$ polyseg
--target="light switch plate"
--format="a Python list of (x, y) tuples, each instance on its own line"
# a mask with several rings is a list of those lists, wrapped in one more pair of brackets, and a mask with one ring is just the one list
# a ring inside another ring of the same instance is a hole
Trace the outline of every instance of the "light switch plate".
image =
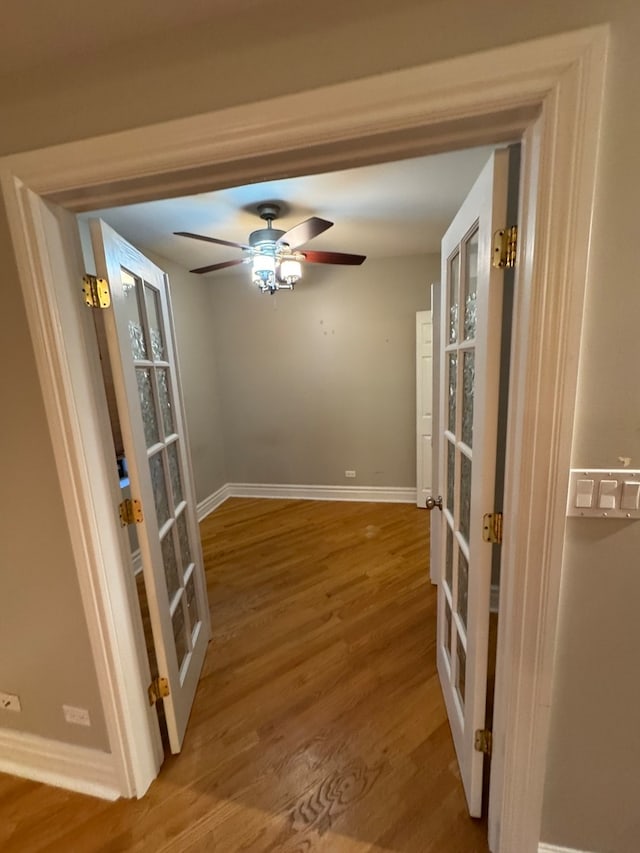
[[(634, 492), (636, 483), (640, 485), (640, 470), (625, 469), (571, 469), (570, 474), (569, 491), (567, 505), (567, 516), (573, 516), (595, 518), (640, 519), (640, 506), (628, 507), (629, 495)], [(587, 487), (587, 483), (592, 483), (591, 502), (589, 507), (586, 493), (591, 487)]]

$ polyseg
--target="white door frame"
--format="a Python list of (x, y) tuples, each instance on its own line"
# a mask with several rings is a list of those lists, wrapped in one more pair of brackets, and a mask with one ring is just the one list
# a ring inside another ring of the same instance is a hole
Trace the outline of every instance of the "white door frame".
[(152, 126), (34, 151), (0, 159), (0, 174), (62, 490), (114, 757), (124, 794), (140, 794), (145, 785), (136, 775), (146, 756), (136, 746), (136, 727), (144, 723), (144, 690), (125, 689), (136, 647), (135, 631), (118, 632), (113, 593), (129, 566), (105, 571), (104, 551), (121, 554), (111, 539), (116, 525), (101, 530), (95, 520), (110, 498), (106, 476), (89, 476), (89, 472), (107, 471), (108, 445), (101, 447), (96, 384), (89, 382), (95, 371), (81, 365), (82, 352), (59, 326), (61, 301), (50, 276), (49, 249), (31, 205), (25, 202), (25, 187), (51, 202), (76, 211), (378, 161), (523, 137), (519, 262), (517, 270), (507, 452), (503, 564), (490, 813), (490, 840), (493, 851), (533, 853), (539, 839), (571, 441), (599, 134), (608, 28), (601, 26)]
[[(438, 469), (440, 448), (439, 433), (441, 420), (439, 399), (440, 395), (440, 346), (441, 334), (439, 321), (441, 304), (441, 282), (432, 282), (430, 289), (432, 318), (436, 317), (436, 322), (432, 324), (432, 444), (431, 448), (432, 460), (432, 496), (441, 495)], [(440, 584), (441, 572), (440, 556), (441, 550), (440, 545), (441, 527), (438, 513), (431, 511), (429, 515), (429, 530), (430, 534), (429, 551), (430, 556), (429, 563), (430, 582), (435, 585)]]
[(425, 452), (423, 440), (424, 435), (422, 421), (424, 381), (425, 371), (423, 361), (425, 354), (423, 350), (422, 329), (424, 325), (428, 325), (431, 340), (429, 342), (429, 353), (431, 357), (431, 363), (429, 369), (429, 381), (432, 385), (433, 365), (433, 314), (432, 309), (416, 311), (416, 503), (418, 507), (425, 509), (425, 499), (433, 495), (433, 470), (429, 479), (427, 494), (422, 494), (425, 489), (424, 478), (424, 455), (428, 452), (429, 462), (432, 469), (433, 447), (433, 387), (429, 396), (431, 427), (430, 443), (428, 448)]

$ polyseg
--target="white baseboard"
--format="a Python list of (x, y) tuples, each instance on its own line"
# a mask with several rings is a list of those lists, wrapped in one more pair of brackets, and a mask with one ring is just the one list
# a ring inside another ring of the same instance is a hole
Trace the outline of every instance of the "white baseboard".
[(339, 485), (332, 486), (314, 485), (260, 484), (236, 483), (230, 483), (226, 485), (229, 490), (229, 496), (240, 497), (295, 499), (344, 501), (387, 502), (416, 503), (416, 487), (345, 486)]
[(277, 484), (227, 483), (198, 504), (197, 509), (198, 522), (202, 520), (230, 497), (266, 498), (320, 500), (337, 501), (390, 502), (416, 503), (416, 491), (415, 487), (341, 486), (295, 485)]
[(202, 521), (205, 517), (215, 510), (219, 506), (230, 496), (229, 488), (229, 484), (225, 484), (206, 498), (197, 504), (197, 514), (198, 522)]
[(595, 851), (589, 851), (579, 850), (575, 848), (571, 848), (558, 846), (541, 842), (538, 846), (538, 853), (595, 853)]
[(0, 729), (0, 771), (17, 776), (109, 800), (117, 800), (121, 795), (113, 756), (109, 753), (44, 738), (32, 734), (6, 729)]

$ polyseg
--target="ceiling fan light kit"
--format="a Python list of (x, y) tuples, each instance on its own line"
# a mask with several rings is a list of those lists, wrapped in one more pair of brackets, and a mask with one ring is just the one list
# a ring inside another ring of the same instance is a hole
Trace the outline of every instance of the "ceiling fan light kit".
[(294, 256), (286, 257), (280, 262), (279, 276), (281, 281), (292, 288), (296, 281), (300, 279), (302, 275), (302, 262)]
[(299, 251), (298, 248), (333, 226), (332, 222), (316, 217), (307, 219), (285, 232), (272, 226), (272, 222), (278, 217), (281, 208), (278, 204), (271, 202), (258, 205), (257, 210), (260, 217), (267, 222), (267, 227), (256, 230), (249, 235), (248, 244), (237, 243), (188, 232), (174, 232), (176, 235), (241, 249), (244, 256), (236, 260), (226, 261), (190, 270), (194, 273), (202, 274), (245, 263), (252, 263), (252, 282), (263, 292), (274, 293), (279, 290), (293, 290), (296, 282), (302, 277), (303, 262), (334, 264), (358, 265), (364, 262), (366, 256), (336, 252)]

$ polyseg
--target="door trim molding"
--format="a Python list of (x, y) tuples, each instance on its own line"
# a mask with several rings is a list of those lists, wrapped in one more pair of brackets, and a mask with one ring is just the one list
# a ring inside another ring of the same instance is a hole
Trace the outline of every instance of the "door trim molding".
[[(513, 140), (530, 124), (567, 73), (590, 71), (598, 76), (598, 65), (603, 57), (607, 26), (597, 26), (429, 64), (162, 123), (8, 156), (0, 160), (3, 170), (19, 176), (30, 189), (70, 210), (81, 211), (204, 190), (206, 185), (212, 188), (289, 173), (342, 168), (350, 165), (429, 153), (472, 145)], [(586, 88), (598, 97), (599, 83), (589, 79)]]
[(114, 759), (112, 754), (89, 748), (37, 736), (29, 733), (0, 728), (0, 771), (108, 800), (116, 800), (121, 794)]
[[(608, 28), (602, 26), (541, 39), (148, 127), (66, 144), (0, 159), (0, 174), (50, 430), (67, 441), (53, 443), (71, 536), (78, 536), (80, 505), (95, 508), (96, 495), (87, 474), (95, 463), (105, 467), (106, 448), (99, 448), (77, 429), (75, 387), (68, 361), (80, 355), (65, 348), (51, 318), (56, 315), (57, 290), (46, 291), (47, 249), (28, 210), (20, 209), (20, 186), (75, 211), (239, 184), (258, 179), (334, 169), (491, 142), (511, 141), (523, 134), (520, 261), (517, 277), (507, 462), (506, 517), (497, 678), (497, 696), (489, 823), (491, 850), (536, 852), (540, 827), (558, 599), (565, 523), (564, 504), (567, 484), (595, 178)], [(82, 534), (91, 543), (77, 569), (88, 624), (101, 620), (104, 647), (93, 652), (109, 675), (102, 692), (107, 720), (116, 716), (126, 735), (111, 745), (124, 764), (136, 763), (130, 747), (137, 734), (129, 712), (144, 696), (124, 695), (120, 670), (129, 666), (123, 649), (134, 640), (117, 637), (109, 603), (110, 579), (100, 571), (99, 554), (104, 545), (95, 524)], [(114, 577), (131, 570), (129, 560), (112, 567)], [(73, 445), (84, 464), (73, 465)], [(55, 391), (46, 387), (53, 376)]]
[[(48, 244), (44, 217), (48, 212), (39, 198), (16, 177), (5, 173), (0, 162), (0, 171), (11, 232), (25, 236), (14, 243), (18, 268), (22, 282), (29, 281), (23, 292), (63, 501), (107, 729), (111, 753), (118, 773), (119, 794), (126, 797), (141, 796), (156, 776), (162, 760), (162, 746), (156, 712), (144, 700), (145, 685), (150, 679), (141, 618), (131, 571), (129, 546), (116, 514), (121, 495), (118, 479), (114, 479), (113, 446), (96, 341), (86, 330), (93, 323), (77, 298), (77, 278), (58, 292), (56, 284), (68, 270), (81, 271), (80, 246), (65, 243), (62, 259)], [(73, 216), (60, 208), (56, 213), (74, 224)]]
[[(541, 115), (523, 134), (518, 259), (516, 268), (506, 453), (503, 540), (492, 764), (497, 784), (490, 786), (489, 835), (491, 849), (533, 852), (539, 841), (549, 729), (555, 646), (566, 520), (566, 508), (586, 285), (589, 272), (589, 250), (596, 181), (608, 30), (601, 30), (588, 49), (559, 80), (543, 101)], [(500, 828), (499, 815), (509, 823)], [(494, 846), (500, 832), (499, 848)]]

